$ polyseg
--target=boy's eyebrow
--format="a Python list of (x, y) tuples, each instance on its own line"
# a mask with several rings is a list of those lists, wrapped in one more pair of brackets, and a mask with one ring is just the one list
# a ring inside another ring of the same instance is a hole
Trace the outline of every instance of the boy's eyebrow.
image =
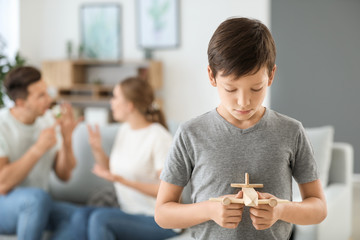
[(264, 83), (264, 81), (263, 81), (253, 84), (253, 86), (260, 85)]

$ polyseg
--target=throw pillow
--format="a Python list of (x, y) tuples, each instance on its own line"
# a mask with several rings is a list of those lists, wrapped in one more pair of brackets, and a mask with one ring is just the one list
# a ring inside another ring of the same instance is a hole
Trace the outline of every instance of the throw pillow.
[(331, 158), (332, 148), (333, 142), (334, 130), (332, 126), (322, 126), (324, 127), (312, 128), (306, 128), (306, 132), (312, 145), (314, 152), (315, 159), (319, 170), (320, 175), (320, 179), (323, 185), (323, 187), (327, 187), (330, 166), (331, 162)]
[[(329, 171), (331, 162), (332, 144), (333, 144), (334, 128), (331, 126), (321, 126), (323, 127), (311, 128), (306, 128), (305, 130), (313, 148), (315, 158), (318, 168), (320, 176), (320, 180), (323, 187), (327, 187), (328, 181)], [(301, 196), (298, 189), (297, 185), (295, 181), (293, 181), (294, 200), (301, 200)]]

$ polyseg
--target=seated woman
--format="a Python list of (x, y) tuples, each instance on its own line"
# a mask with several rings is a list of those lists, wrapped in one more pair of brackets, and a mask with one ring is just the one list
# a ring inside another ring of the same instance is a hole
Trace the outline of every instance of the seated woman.
[(156, 198), (159, 186), (159, 176), (172, 141), (172, 137), (167, 130), (163, 114), (154, 103), (154, 94), (149, 82), (136, 78), (129, 78), (119, 83), (114, 89), (111, 104), (113, 116), (116, 121), (123, 122), (120, 126), (109, 158), (105, 153), (101, 144), (101, 138), (98, 126), (92, 127), (88, 125), (89, 140), (96, 162), (93, 171), (98, 176), (110, 181), (114, 182), (116, 193), (120, 208), (94, 208), (89, 212), (87, 233), (89, 239), (163, 239), (175, 236), (176, 232), (170, 229), (161, 229), (154, 220), (154, 213)]

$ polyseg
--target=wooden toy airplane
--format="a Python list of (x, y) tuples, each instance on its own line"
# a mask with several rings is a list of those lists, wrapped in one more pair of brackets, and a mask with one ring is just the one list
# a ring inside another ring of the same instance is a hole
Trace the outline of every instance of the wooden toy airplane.
[(213, 201), (221, 202), (224, 205), (228, 205), (231, 203), (240, 203), (245, 205), (246, 206), (257, 206), (260, 204), (268, 204), (272, 207), (274, 207), (279, 203), (286, 203), (290, 202), (290, 201), (283, 199), (272, 198), (268, 199), (258, 199), (258, 195), (254, 188), (262, 188), (264, 184), (249, 184), (249, 174), (245, 172), (245, 182), (244, 184), (240, 184), (232, 183), (231, 186), (232, 187), (242, 188), (243, 194), (243, 199), (231, 197), (215, 198), (211, 198), (208, 200)]

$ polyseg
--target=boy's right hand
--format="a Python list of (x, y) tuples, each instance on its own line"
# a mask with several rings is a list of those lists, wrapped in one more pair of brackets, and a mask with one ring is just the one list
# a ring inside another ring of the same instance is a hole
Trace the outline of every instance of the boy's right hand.
[[(245, 204), (238, 204), (232, 203), (228, 205), (224, 205), (220, 202), (212, 202), (211, 213), (211, 219), (221, 226), (221, 227), (233, 229), (237, 227), (240, 222), (241, 222), (244, 205)], [(241, 190), (239, 193), (234, 196), (235, 195), (226, 195), (221, 197), (228, 197), (243, 198), (243, 194)]]
[(56, 124), (53, 126), (42, 130), (37, 141), (36, 145), (38, 150), (43, 154), (54, 146), (56, 146), (55, 145), (57, 141), (56, 134), (56, 129), (55, 131)]

